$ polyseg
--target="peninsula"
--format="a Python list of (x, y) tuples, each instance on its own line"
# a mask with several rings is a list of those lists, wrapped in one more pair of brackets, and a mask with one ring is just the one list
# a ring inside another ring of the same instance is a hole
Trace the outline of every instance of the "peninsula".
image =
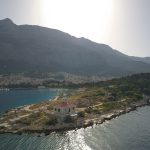
[(4, 113), (0, 118), (0, 133), (15, 133), (19, 134), (26, 133), (41, 133), (48, 134), (54, 131), (62, 131), (80, 128), (90, 126), (94, 124), (100, 124), (107, 120), (114, 118), (122, 114), (127, 113), (139, 107), (147, 105), (150, 103), (150, 73), (145, 73), (143, 74), (138, 74), (126, 77), (100, 82), (94, 83), (78, 84), (74, 90), (70, 94), (66, 96), (62, 95), (57, 96), (52, 100), (42, 102), (38, 104), (27, 105), (12, 109)]

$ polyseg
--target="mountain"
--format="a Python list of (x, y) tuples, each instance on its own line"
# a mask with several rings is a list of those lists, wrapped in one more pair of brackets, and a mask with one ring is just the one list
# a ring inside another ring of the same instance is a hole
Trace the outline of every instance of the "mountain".
[(142, 60), (142, 61), (147, 63), (150, 64), (150, 57), (144, 57)]
[(136, 57), (132, 56), (131, 58), (136, 61), (140, 61), (150, 64), (150, 57)]
[(113, 49), (107, 45), (96, 43), (84, 38), (77, 38), (66, 33), (53, 29), (38, 26), (28, 25), (17, 25), (9, 19), (0, 20), (0, 74), (8, 73), (29, 72), (51, 72), (55, 73), (60, 72), (65, 72), (73, 74), (82, 75), (88, 75), (111, 76), (120, 76), (137, 73), (144, 72), (150, 72), (150, 64), (145, 61), (137, 60), (133, 59), (133, 58), (121, 53), (118, 51)]

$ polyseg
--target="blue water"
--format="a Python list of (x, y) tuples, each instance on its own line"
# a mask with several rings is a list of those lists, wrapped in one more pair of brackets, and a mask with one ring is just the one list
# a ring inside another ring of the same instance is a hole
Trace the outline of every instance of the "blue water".
[(4, 111), (9, 109), (12, 108), (19, 106), (35, 103), (37, 103), (44, 100), (48, 100), (54, 97), (57, 93), (57, 91), (56, 90), (48, 89), (32, 89), (26, 90), (28, 89), (24, 89), (20, 90), (16, 90), (4, 91), (0, 91), (0, 112), (4, 112)]
[(76, 131), (70, 131), (63, 133), (51, 133), (51, 134), (47, 136), (39, 137), (38, 138), (36, 134), (24, 135), (20, 135), (6, 134), (0, 135), (0, 150), (150, 150), (150, 106), (145, 106), (147, 107), (140, 108), (136, 111), (131, 112), (114, 119), (101, 125), (95, 125), (93, 128), (91, 127), (84, 129), (80, 129)]

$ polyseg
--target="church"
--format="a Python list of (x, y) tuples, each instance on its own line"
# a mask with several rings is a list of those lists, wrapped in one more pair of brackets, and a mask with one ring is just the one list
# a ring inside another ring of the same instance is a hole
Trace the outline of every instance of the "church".
[(63, 122), (67, 116), (70, 116), (73, 120), (77, 118), (77, 115), (75, 109), (76, 109), (76, 105), (67, 101), (62, 101), (62, 102), (54, 106), (54, 112), (58, 119), (58, 122)]

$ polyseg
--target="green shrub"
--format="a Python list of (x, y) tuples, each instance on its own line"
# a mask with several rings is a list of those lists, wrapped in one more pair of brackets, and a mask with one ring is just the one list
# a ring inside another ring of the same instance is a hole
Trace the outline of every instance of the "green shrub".
[(85, 112), (84, 111), (80, 111), (79, 113), (78, 111), (78, 117), (85, 117)]
[(85, 112), (88, 113), (92, 113), (93, 111), (94, 110), (90, 107), (89, 107), (85, 109)]
[(23, 118), (21, 119), (16, 121), (16, 123), (22, 123), (20, 124), (30, 125), (34, 123), (35, 121), (35, 119), (34, 118), (26, 117), (27, 118)]
[(47, 123), (45, 124), (49, 125), (53, 125), (57, 124), (57, 120), (56, 116), (51, 116)]

